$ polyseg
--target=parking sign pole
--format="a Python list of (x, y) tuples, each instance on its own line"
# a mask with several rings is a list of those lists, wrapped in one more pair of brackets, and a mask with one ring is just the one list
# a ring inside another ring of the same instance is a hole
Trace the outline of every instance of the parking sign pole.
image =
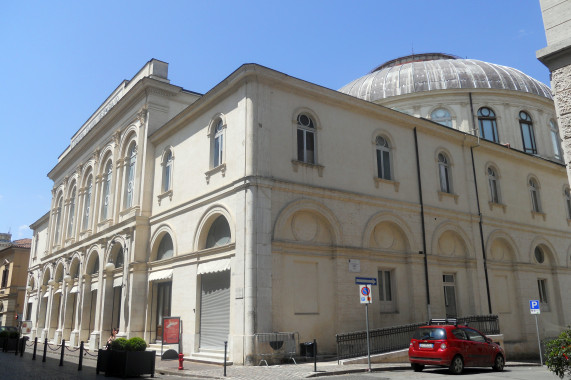
[(537, 335), (538, 339), (538, 343), (540, 359), (540, 363), (541, 367), (543, 365), (542, 354), (540, 339), (539, 331), (538, 326), (538, 321), (537, 314), (534, 314), (535, 318)]
[(368, 307), (368, 303), (365, 304), (366, 308), (366, 326), (367, 344), (368, 364), (368, 371), (371, 372), (371, 368), (370, 351), (369, 329)]

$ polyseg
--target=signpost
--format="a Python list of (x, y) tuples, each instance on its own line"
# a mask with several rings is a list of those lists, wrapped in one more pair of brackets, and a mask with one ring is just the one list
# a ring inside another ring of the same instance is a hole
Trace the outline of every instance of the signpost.
[(538, 319), (537, 315), (540, 314), (540, 304), (539, 300), (531, 300), (529, 301), (530, 307), (530, 313), (535, 316), (536, 330), (537, 331), (538, 343), (540, 359), (540, 365), (543, 365), (541, 346), (538, 325)]
[(360, 285), (372, 285), (376, 286), (377, 284), (377, 278), (359, 277), (355, 277), (355, 284)]
[[(368, 285), (359, 285), (359, 289), (360, 303), (365, 304), (366, 312), (366, 327), (367, 345), (368, 367), (368, 371), (371, 372), (370, 350), (369, 329), (368, 309), (368, 305), (372, 302), (371, 285), (367, 284)], [(375, 281), (376, 286), (376, 278)], [(356, 280), (357, 282), (357, 277)]]
[(163, 317), (163, 327), (161, 349), (161, 357), (162, 359), (163, 344), (179, 344), (179, 354), (180, 352), (180, 317), (172, 317)]

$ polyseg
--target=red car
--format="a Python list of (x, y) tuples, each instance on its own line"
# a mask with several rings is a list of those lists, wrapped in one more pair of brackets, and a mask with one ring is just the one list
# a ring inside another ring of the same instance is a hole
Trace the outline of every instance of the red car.
[(441, 325), (430, 324), (417, 329), (411, 340), (408, 353), (412, 368), (416, 372), (422, 371), (426, 365), (447, 366), (452, 374), (460, 374), (465, 367), (491, 367), (496, 371), (502, 371), (505, 364), (505, 352), (501, 346), (493, 342), (483, 334), (470, 327), (451, 324)]

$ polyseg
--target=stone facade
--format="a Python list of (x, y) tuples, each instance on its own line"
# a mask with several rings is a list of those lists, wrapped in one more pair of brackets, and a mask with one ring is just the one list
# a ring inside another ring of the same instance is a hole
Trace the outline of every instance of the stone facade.
[[(259, 334), (278, 331), (298, 332), (300, 341), (317, 339), (322, 353), (335, 353), (335, 333), (364, 329), (364, 311), (357, 296), (356, 276), (380, 278), (370, 310), (372, 328), (398, 325), (451, 315), (498, 314), (509, 357), (529, 355), (536, 347), (534, 320), (527, 310), (529, 299), (538, 299), (541, 285), (543, 314), (542, 335), (552, 335), (570, 321), (571, 299), (569, 232), (571, 221), (563, 194), (566, 184), (565, 166), (553, 158), (547, 123), (556, 115), (550, 98), (507, 90), (474, 91), (474, 102), (498, 109), (498, 127), (511, 147), (476, 137), (470, 126), (467, 94), (433, 93), (403, 98), (397, 108), (410, 107), (411, 115), (312, 84), (257, 65), (244, 65), (202, 96), (168, 83), (166, 63), (154, 60), (112, 94), (113, 106), (105, 102), (78, 132), (50, 175), (54, 182), (52, 207), (47, 219), (36, 222), (26, 301), (32, 304), (33, 335), (56, 341), (63, 338), (75, 345), (85, 340), (91, 348), (101, 347), (111, 328), (119, 326), (119, 336), (140, 336), (152, 343), (160, 342), (164, 316), (180, 316), (183, 326), (181, 349), (187, 356), (204, 359), (218, 355), (227, 339), (230, 361), (255, 365), (260, 348)], [(538, 154), (524, 154), (518, 147), (519, 111), (526, 110), (535, 122)], [(447, 103), (456, 111), (453, 129), (420, 117), (430, 113), (427, 104), (436, 106)]]

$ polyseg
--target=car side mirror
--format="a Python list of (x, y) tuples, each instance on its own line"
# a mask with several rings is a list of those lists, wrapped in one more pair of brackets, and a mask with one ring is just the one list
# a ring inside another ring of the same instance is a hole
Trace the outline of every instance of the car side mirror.
[(490, 343), (491, 345), (492, 341), (490, 338), (486, 337), (485, 340), (489, 345)]

